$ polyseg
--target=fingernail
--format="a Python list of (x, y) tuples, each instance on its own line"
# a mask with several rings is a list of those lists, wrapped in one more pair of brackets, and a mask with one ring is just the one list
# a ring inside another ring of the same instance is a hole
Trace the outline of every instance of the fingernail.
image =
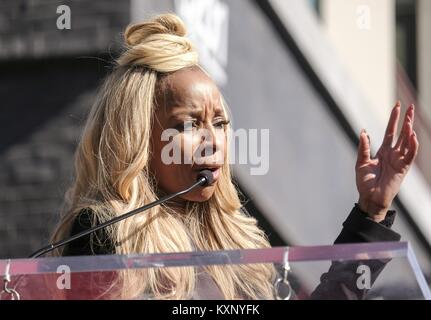
[(396, 103), (395, 107), (400, 107), (401, 105), (401, 103), (399, 99)]

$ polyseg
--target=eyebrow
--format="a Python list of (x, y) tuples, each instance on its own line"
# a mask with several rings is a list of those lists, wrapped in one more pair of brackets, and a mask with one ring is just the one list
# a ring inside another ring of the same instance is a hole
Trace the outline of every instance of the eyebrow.
[[(172, 114), (170, 118), (175, 118), (184, 115), (190, 115), (194, 117), (198, 117), (202, 112), (202, 109), (200, 108), (192, 108), (194, 109), (190, 111), (186, 111), (185, 108), (180, 108), (184, 110), (177, 111)], [(224, 115), (223, 109), (218, 107), (214, 109), (214, 114), (217, 115)]]

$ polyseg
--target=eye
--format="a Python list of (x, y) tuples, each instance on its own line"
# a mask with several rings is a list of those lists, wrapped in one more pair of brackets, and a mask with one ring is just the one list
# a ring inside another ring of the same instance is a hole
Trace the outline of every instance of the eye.
[(194, 129), (198, 127), (198, 124), (196, 120), (186, 120), (182, 122), (181, 122), (173, 128), (181, 132), (185, 130), (189, 130)]
[(213, 124), (214, 127), (218, 129), (224, 129), (226, 125), (227, 125), (231, 122), (228, 120), (219, 120), (214, 123)]

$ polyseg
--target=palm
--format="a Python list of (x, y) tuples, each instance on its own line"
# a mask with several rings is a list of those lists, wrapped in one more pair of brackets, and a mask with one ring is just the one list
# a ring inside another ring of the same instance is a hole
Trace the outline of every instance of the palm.
[(410, 106), (406, 114), (401, 133), (395, 146), (391, 146), (395, 135), (400, 113), (400, 107), (398, 103), (394, 108), (391, 115), (382, 145), (373, 159), (370, 154), (370, 141), (364, 130), (361, 132), (356, 169), (356, 182), (360, 197), (359, 203), (362, 209), (371, 214), (379, 214), (389, 208), (394, 198), (399, 191), (401, 184), (417, 154), (418, 146), (418, 142), (415, 134), (412, 128), (414, 119), (414, 107)]

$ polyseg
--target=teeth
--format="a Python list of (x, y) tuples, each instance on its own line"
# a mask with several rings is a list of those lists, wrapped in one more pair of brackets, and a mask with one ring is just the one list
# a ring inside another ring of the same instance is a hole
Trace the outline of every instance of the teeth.
[(209, 170), (213, 172), (219, 169), (217, 168), (212, 168), (206, 167), (208, 168), (203, 168), (199, 170)]

